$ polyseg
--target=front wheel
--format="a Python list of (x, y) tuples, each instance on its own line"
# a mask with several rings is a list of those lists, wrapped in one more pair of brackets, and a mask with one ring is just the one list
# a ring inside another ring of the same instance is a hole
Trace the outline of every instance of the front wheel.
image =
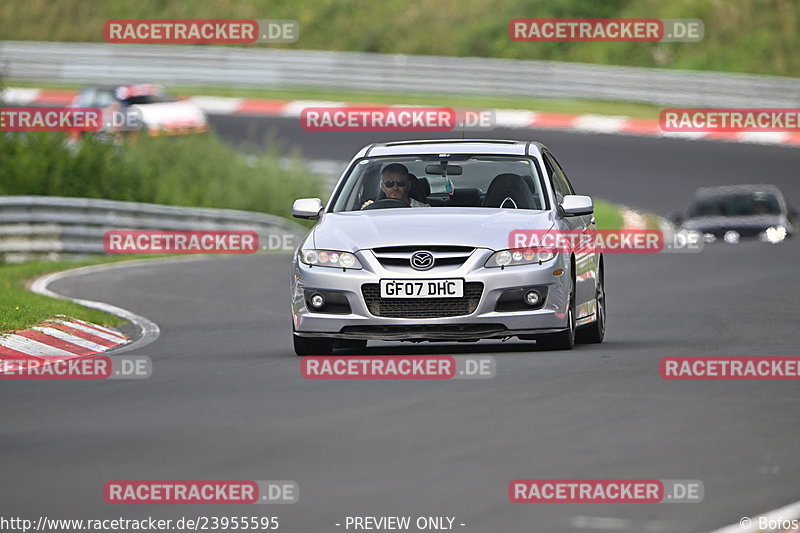
[(584, 344), (589, 343), (602, 343), (605, 334), (606, 314), (606, 304), (604, 286), (603, 273), (601, 269), (596, 294), (596, 318), (594, 322), (586, 326), (583, 326), (576, 331), (576, 342)]
[(575, 316), (575, 288), (574, 281), (570, 295), (569, 304), (567, 311), (567, 329), (558, 333), (548, 334), (540, 337), (537, 341), (537, 346), (550, 350), (570, 350), (574, 347), (576, 335)]
[(318, 355), (332, 355), (334, 343), (332, 339), (308, 337), (301, 337), (293, 333), (294, 350), (297, 356)]

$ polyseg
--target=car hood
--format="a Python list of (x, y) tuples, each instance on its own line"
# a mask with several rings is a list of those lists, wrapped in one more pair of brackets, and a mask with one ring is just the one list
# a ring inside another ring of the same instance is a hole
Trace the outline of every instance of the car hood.
[(704, 233), (721, 234), (727, 231), (732, 230), (736, 231), (743, 236), (754, 236), (772, 226), (786, 226), (787, 222), (786, 217), (779, 215), (755, 215), (751, 216), (739, 216), (735, 217), (715, 216), (693, 218), (688, 220), (683, 223), (682, 228), (688, 230), (694, 230)]
[(315, 248), (348, 251), (355, 251), (387, 246), (436, 245), (464, 245), (498, 250), (508, 248), (509, 233), (514, 230), (526, 229), (549, 230), (555, 225), (554, 214), (549, 211), (518, 210), (483, 208), (434, 207), (430, 208), (402, 208), (334, 213), (325, 214), (313, 232), (313, 244)]
[(136, 110), (140, 115), (144, 123), (149, 126), (177, 127), (181, 127), (203, 125), (207, 122), (204, 112), (197, 106), (189, 102), (181, 101), (158, 103), (133, 105), (129, 107)]

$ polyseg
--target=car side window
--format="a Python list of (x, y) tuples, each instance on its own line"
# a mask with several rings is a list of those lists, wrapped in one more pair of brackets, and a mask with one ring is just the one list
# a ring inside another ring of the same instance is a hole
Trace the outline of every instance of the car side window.
[(94, 106), (103, 108), (109, 106), (114, 102), (114, 98), (112, 92), (104, 92), (100, 91), (102, 92), (98, 92), (95, 98)]
[(551, 153), (548, 152), (544, 155), (549, 159), (552, 166), (555, 172), (557, 182), (559, 182), (564, 195), (571, 195), (575, 194), (574, 189), (568, 179), (565, 173), (555, 158)]
[(544, 155), (544, 159), (554, 192), (556, 193), (556, 199), (559, 204), (565, 195), (573, 194), (569, 183), (558, 165), (549, 153), (545, 152)]
[(95, 95), (95, 89), (86, 89), (81, 91), (75, 100), (75, 105), (79, 107), (93, 107), (93, 99)]

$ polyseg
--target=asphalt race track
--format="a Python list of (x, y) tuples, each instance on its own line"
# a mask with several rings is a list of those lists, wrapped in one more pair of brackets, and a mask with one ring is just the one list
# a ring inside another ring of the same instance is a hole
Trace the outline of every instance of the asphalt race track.
[[(497, 377), (487, 380), (423, 381), (305, 381), (292, 351), (288, 302), (289, 257), (273, 255), (179, 261), (121, 268), (59, 281), (50, 287), (57, 292), (111, 303), (148, 317), (161, 327), (161, 338), (135, 353), (153, 358), (153, 377), (145, 381), (0, 381), (0, 404), (3, 409), (0, 505), (21, 515), (80, 518), (278, 515), (286, 532), (316, 533), (340, 531), (346, 515), (455, 516), (456, 530), (468, 532), (547, 533), (609, 529), (623, 531), (704, 533), (800, 499), (800, 437), (797, 426), (800, 391), (793, 382), (681, 382), (661, 380), (657, 364), (663, 356), (798, 355), (800, 243), (796, 240), (777, 246), (755, 243), (709, 246), (701, 254), (607, 255), (608, 330), (605, 343), (564, 352), (537, 351), (532, 343), (426, 344), (371, 344), (367, 354), (492, 354), (497, 359)], [(486, 136), (542, 140), (555, 152), (579, 191), (664, 214), (684, 207), (695, 187), (711, 184), (762, 182), (779, 185), (791, 201), (800, 202), (799, 150), (781, 147), (523, 130), (500, 130)], [(281, 479), (299, 482), (300, 503), (270, 506), (207, 506), (107, 505), (102, 498), (102, 484), (113, 479)], [(693, 504), (512, 504), (507, 497), (508, 482), (520, 478), (700, 479), (705, 485), (705, 501)], [(303, 132), (296, 120), (213, 116), (214, 128), (233, 141), (260, 139), (270, 131), (311, 159), (347, 160), (363, 144), (389, 137), (367, 133), (325, 134)]]

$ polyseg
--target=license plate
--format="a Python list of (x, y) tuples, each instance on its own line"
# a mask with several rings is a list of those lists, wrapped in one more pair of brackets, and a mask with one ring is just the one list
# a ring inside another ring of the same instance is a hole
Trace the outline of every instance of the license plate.
[(463, 279), (437, 279), (435, 280), (380, 280), (380, 292), (381, 298), (458, 298), (463, 297)]

